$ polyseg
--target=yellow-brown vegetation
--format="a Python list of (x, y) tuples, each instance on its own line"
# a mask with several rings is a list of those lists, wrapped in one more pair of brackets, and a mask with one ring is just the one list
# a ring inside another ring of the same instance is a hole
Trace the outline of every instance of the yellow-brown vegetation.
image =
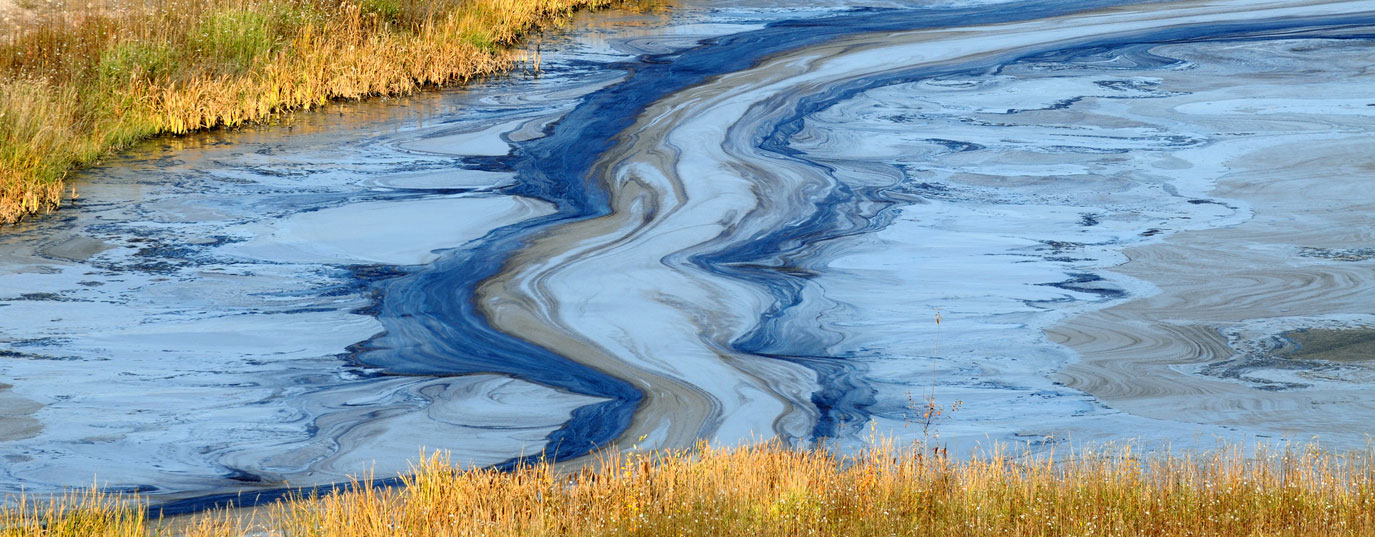
[(95, 0), (5, 0), (0, 13), (0, 225), (58, 206), (64, 192), (63, 180), (70, 171), (139, 140), (161, 134), (178, 134), (265, 120), (285, 111), (310, 109), (335, 100), (411, 94), (427, 86), (458, 83), (504, 71), (514, 63), (511, 48), (535, 29), (565, 19), (573, 10), (631, 3), (623, 0)]
[(111, 496), (91, 493), (11, 508), (0, 514), (0, 535), (50, 536), (235, 535), (314, 536), (696, 536), (947, 536), (1150, 535), (1154, 536), (1375, 535), (1375, 460), (1370, 453), (1336, 455), (1313, 449), (1247, 453), (1229, 448), (1205, 455), (1138, 455), (1128, 448), (1069, 454), (990, 452), (958, 460), (915, 447), (900, 449), (886, 441), (847, 457), (824, 450), (797, 450), (770, 443), (721, 450), (704, 444), (686, 452), (615, 454), (575, 472), (540, 463), (513, 471), (455, 470), (442, 455), (425, 458), (403, 488), (349, 492), (276, 504), (248, 518), (215, 511), (171, 524), (143, 519)]

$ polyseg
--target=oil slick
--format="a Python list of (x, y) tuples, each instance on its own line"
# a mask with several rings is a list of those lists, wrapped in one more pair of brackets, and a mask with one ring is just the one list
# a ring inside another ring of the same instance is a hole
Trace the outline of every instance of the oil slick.
[(1361, 446), (1372, 413), (1368, 362), (1292, 360), (1276, 342), (1297, 330), (1369, 329), (1371, 293), (1368, 222), (1375, 116), (1368, 65), (1375, 13), (1358, 1), (1254, 2), (1214, 2), (949, 4), (905, 9), (693, 4), (640, 28), (590, 26), (543, 58), (544, 75), (407, 101), (456, 111), (355, 104), (300, 121), (298, 127), (206, 136), (199, 147), (148, 152), (91, 173), (77, 206), (0, 239), (0, 376), (25, 416), (1, 416), (0, 472), (4, 488), (40, 491), (101, 481), (169, 499), (256, 487), (333, 482), (365, 470), (394, 475), (422, 447), (451, 450), (465, 464), (488, 465), (542, 452), (573, 459), (599, 446), (680, 447), (702, 438), (858, 442), (867, 426), (908, 436), (908, 393), (934, 385), (938, 397), (965, 403), (940, 432), (957, 450), (992, 440), (1128, 440), (1194, 445), (1318, 434), (1335, 446)]

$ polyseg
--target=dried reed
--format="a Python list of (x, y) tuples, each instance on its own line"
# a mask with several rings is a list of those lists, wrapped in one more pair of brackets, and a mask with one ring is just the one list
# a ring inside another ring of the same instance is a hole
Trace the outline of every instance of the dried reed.
[(609, 455), (577, 471), (563, 471), (544, 463), (509, 471), (455, 469), (443, 455), (431, 455), (419, 463), (403, 488), (340, 493), (276, 504), (247, 521), (220, 513), (203, 514), (175, 527), (144, 522), (115, 498), (97, 493), (80, 494), (37, 506), (32, 502), (0, 513), (0, 535), (70, 536), (83, 535), (258, 535), (336, 537), (375, 536), (553, 536), (631, 535), (640, 536), (924, 536), (1157, 535), (1162, 536), (1375, 535), (1375, 457), (1369, 452), (1338, 455), (1314, 449), (1245, 452), (1228, 448), (1204, 455), (1139, 455), (1129, 447), (1067, 454), (992, 451), (959, 460), (916, 446), (904, 448), (879, 440), (859, 454), (842, 455), (822, 449), (791, 449), (774, 442), (723, 449), (704, 444), (687, 451)]

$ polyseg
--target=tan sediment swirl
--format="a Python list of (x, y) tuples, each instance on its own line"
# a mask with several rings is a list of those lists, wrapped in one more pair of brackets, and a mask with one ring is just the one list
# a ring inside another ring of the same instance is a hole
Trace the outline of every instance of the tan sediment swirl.
[(10, 392), (12, 385), (0, 383), (0, 441), (7, 441), (20, 440), (33, 437), (43, 430), (42, 424), (32, 416), (42, 406), (36, 402), (17, 396)]
[[(1344, 139), (1288, 140), (1247, 153), (1226, 163), (1234, 170), (1220, 180), (1216, 195), (1248, 204), (1256, 211), (1252, 219), (1235, 227), (1178, 233), (1161, 243), (1125, 251), (1130, 261), (1114, 271), (1150, 282), (1161, 290), (1158, 294), (1074, 318), (1047, 331), (1051, 339), (1077, 350), (1083, 360), (1061, 371), (1061, 379), (1070, 386), (1087, 391), (1116, 408), (1147, 417), (1334, 437), (1357, 438), (1374, 431), (1369, 418), (1375, 410), (1375, 397), (1365, 385), (1329, 386), (1283, 391), (1262, 390), (1243, 382), (1193, 373), (1192, 366), (1228, 359), (1237, 353), (1220, 332), (1249, 320), (1279, 319), (1301, 329), (1307, 317), (1369, 314), (1375, 306), (1375, 269), (1369, 261), (1348, 262), (1301, 256), (1301, 248), (1343, 249), (1369, 247), (1372, 233), (1369, 217), (1375, 207), (1369, 188), (1375, 184), (1375, 143), (1367, 136)], [(1375, 128), (1375, 118), (1354, 121), (1358, 127)]]

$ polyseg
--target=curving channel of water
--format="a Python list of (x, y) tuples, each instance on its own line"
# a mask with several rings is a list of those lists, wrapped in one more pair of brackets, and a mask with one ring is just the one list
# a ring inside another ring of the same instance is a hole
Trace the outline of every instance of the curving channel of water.
[(92, 482), (172, 500), (246, 489), (331, 483), (368, 470), (394, 476), (423, 448), (450, 450), (462, 464), (491, 465), (542, 452), (569, 461), (597, 448), (646, 449), (770, 437), (854, 445), (873, 431), (913, 438), (913, 399), (964, 404), (937, 428), (957, 451), (997, 440), (1045, 443), (1136, 440), (1190, 447), (1317, 437), (1332, 447), (1362, 446), (1375, 413), (1368, 342), (1375, 327), (1370, 181), (1375, 180), (1375, 7), (1366, 1), (1059, 2), (1029, 1), (907, 4), (684, 1), (671, 15), (597, 14), (545, 44), (544, 72), (401, 101), (341, 105), (276, 126), (158, 141), (85, 174), (69, 208), (0, 236), (0, 489), (41, 493)]

